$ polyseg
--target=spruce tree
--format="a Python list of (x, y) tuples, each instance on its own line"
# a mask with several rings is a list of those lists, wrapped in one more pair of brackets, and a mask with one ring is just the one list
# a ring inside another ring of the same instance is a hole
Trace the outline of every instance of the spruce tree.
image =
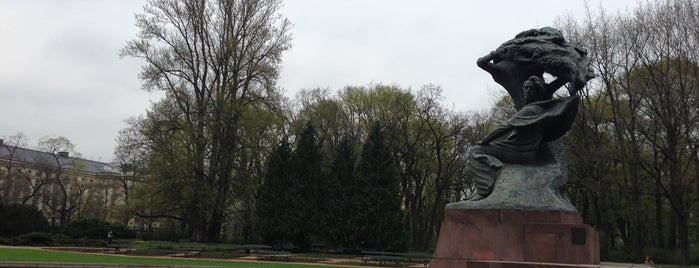
[(322, 161), (321, 147), (317, 139), (317, 134), (312, 124), (308, 121), (298, 138), (297, 145), (292, 157), (293, 166), (292, 173), (293, 184), (289, 189), (292, 195), (287, 206), (294, 212), (294, 244), (302, 249), (306, 249), (310, 248), (310, 235), (318, 234), (321, 223), (321, 216), (319, 212), (323, 210), (323, 188), (324, 178), (321, 167)]
[(364, 218), (365, 229), (361, 231), (365, 238), (365, 246), (383, 250), (401, 251), (405, 249), (406, 244), (403, 217), (401, 206), (400, 183), (396, 166), (389, 147), (387, 146), (381, 124), (377, 122), (373, 126), (363, 146), (361, 157), (358, 167), (359, 180), (365, 187), (361, 195), (356, 195), (355, 200), (365, 206), (364, 210), (359, 212)]
[(354, 220), (359, 209), (356, 204), (352, 199), (353, 193), (358, 192), (356, 182), (355, 170), (356, 166), (357, 158), (354, 141), (345, 135), (340, 142), (333, 153), (333, 160), (330, 172), (330, 176), (328, 176), (324, 193), (326, 202), (323, 214), (323, 233), (325, 241), (330, 245), (344, 247), (358, 247), (357, 238), (355, 234)]
[(276, 148), (272, 151), (267, 160), (265, 177), (257, 196), (256, 205), (257, 209), (258, 231), (267, 243), (273, 245), (278, 245), (283, 249), (286, 241), (289, 237), (293, 229), (292, 223), (293, 213), (286, 208), (290, 197), (290, 192), (287, 190), (293, 185), (290, 177), (292, 165), (291, 160), (291, 149), (285, 137)]

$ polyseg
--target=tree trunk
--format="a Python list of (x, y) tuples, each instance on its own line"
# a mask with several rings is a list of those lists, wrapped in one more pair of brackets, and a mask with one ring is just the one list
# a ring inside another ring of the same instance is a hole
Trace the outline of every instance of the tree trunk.
[(643, 245), (645, 245), (645, 241), (643, 241), (642, 224), (642, 210), (640, 200), (640, 192), (641, 183), (638, 172), (641, 168), (637, 163), (641, 163), (640, 156), (639, 147), (634, 145), (638, 143), (634, 137), (631, 141), (633, 153), (632, 160), (633, 158), (633, 163), (629, 165), (631, 169), (629, 173), (631, 182), (629, 186), (631, 190), (631, 195), (629, 198), (629, 210), (631, 212), (629, 216), (630, 224), (629, 244), (631, 251), (631, 260), (639, 260), (643, 258)]
[(670, 166), (671, 188), (671, 200), (673, 209), (673, 213), (675, 216), (677, 231), (677, 239), (679, 243), (680, 257), (680, 264), (685, 265), (689, 265), (689, 247), (688, 226), (686, 214), (686, 211), (682, 197), (683, 193), (679, 168), (679, 163), (675, 162), (671, 162)]
[(656, 235), (657, 235), (656, 239), (655, 246), (659, 248), (664, 248), (665, 246), (664, 232), (663, 219), (663, 196), (661, 186), (662, 188), (661, 180), (661, 176), (658, 174), (655, 178), (655, 190), (654, 194), (655, 200), (655, 223)]

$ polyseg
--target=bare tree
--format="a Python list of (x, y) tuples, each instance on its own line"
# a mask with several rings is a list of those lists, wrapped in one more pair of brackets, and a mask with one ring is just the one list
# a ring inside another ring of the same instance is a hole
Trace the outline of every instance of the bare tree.
[[(145, 91), (164, 91), (178, 117), (170, 120), (173, 131), (180, 133), (185, 145), (181, 153), (188, 155), (191, 165), (187, 174), (181, 174), (189, 179), (193, 188), (184, 217), (194, 240), (218, 240), (227, 209), (231, 199), (231, 188), (241, 160), (241, 121), (251, 104), (268, 101), (274, 96), (275, 85), (282, 53), (290, 47), (290, 23), (277, 13), (281, 5), (279, 0), (227, 0), (223, 1), (189, 0), (184, 1), (166, 0), (160, 1), (152, 0), (145, 6), (144, 13), (136, 16), (136, 23), (141, 32), (135, 40), (128, 42), (121, 55), (143, 59), (146, 63), (140, 75)], [(166, 153), (161, 148), (153, 147), (153, 153)]]
[[(142, 128), (141, 123), (144, 118), (137, 118), (133, 117), (126, 120), (128, 126), (120, 131), (116, 139), (117, 145), (114, 152), (115, 156), (112, 164), (117, 167), (121, 174), (115, 178), (119, 185), (119, 189), (118, 193), (123, 201), (123, 207), (128, 208), (130, 204), (131, 195), (130, 197), (131, 188), (135, 183), (143, 180), (147, 166), (147, 159), (149, 151), (146, 138), (141, 132)], [(131, 215), (122, 215), (121, 219), (124, 224), (128, 223)]]
[[(577, 25), (571, 18), (566, 21), (567, 29), (582, 42), (590, 44), (590, 53), (599, 78), (592, 86), (597, 91), (589, 95), (583, 107), (583, 116), (587, 108), (595, 107), (593, 101), (603, 105), (600, 114), (609, 119), (608, 125), (592, 122), (587, 126), (605, 129), (612, 133), (616, 149), (608, 154), (613, 162), (618, 164), (619, 179), (613, 185), (619, 186), (600, 190), (615, 189), (623, 199), (614, 201), (607, 205), (616, 206), (616, 215), (617, 230), (634, 259), (639, 259), (643, 254), (643, 247), (649, 239), (645, 232), (646, 218), (653, 213), (645, 210), (643, 204), (644, 196), (651, 195), (655, 200), (655, 245), (662, 246), (663, 232), (667, 234), (667, 247), (679, 249), (680, 263), (689, 264), (689, 199), (692, 189), (699, 190), (699, 184), (693, 183), (699, 175), (689, 172), (698, 163), (696, 153), (697, 116), (699, 112), (697, 103), (699, 50), (698, 14), (699, 8), (696, 1), (678, 0), (667, 0), (653, 3), (639, 4), (632, 14), (607, 15), (602, 9), (596, 14), (590, 13), (583, 25)], [(664, 230), (663, 206), (666, 201), (670, 204), (670, 220)], [(594, 142), (597, 130), (588, 131), (588, 142)], [(593, 172), (587, 171), (589, 179), (597, 175)]]
[(38, 144), (39, 149), (47, 154), (39, 154), (35, 155), (36, 159), (31, 160), (39, 167), (41, 174), (45, 174), (52, 185), (44, 193), (42, 197), (43, 204), (50, 209), (52, 226), (58, 218), (61, 227), (66, 224), (71, 220), (72, 215), (79, 204), (78, 200), (86, 190), (85, 186), (77, 182), (77, 177), (68, 175), (68, 170), (78, 171), (84, 164), (74, 158), (68, 157), (71, 153), (76, 156), (81, 155), (75, 151), (74, 145), (70, 140), (65, 137), (59, 136), (46, 136), (39, 139)]
[(40, 175), (32, 174), (32, 168), (26, 166), (27, 159), (22, 155), (18, 153), (18, 150), (27, 146), (27, 138), (25, 134), (20, 132), (12, 136), (5, 138), (0, 146), (0, 156), (2, 159), (2, 171), (0, 175), (0, 202), (9, 203), (13, 203), (18, 202), (22, 204), (26, 204), (36, 201), (35, 197), (39, 194), (42, 189), (49, 181), (44, 179)]

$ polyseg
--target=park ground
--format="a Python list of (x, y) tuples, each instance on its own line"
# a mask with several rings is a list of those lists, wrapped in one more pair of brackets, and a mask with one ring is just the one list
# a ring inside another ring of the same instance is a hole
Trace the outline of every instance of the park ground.
[[(346, 258), (329, 257), (309, 263), (299, 262), (293, 260), (283, 262), (259, 260), (259, 255), (253, 254), (232, 259), (186, 258), (182, 256), (151, 256), (147, 257), (124, 254), (105, 253), (103, 249), (70, 248), (58, 247), (22, 247), (0, 246), (0, 267), (116, 267), (169, 267), (173, 266), (196, 267), (240, 267), (263, 268), (302, 268), (309, 267), (316, 268), (320, 266), (341, 267), (376, 267), (368, 265), (362, 265), (362, 257)], [(425, 267), (424, 263), (423, 264), (401, 265), (401, 267)], [(84, 253), (89, 250), (93, 253)]]
[[(324, 266), (336, 268), (379, 267), (375, 265), (362, 265), (362, 256), (354, 257), (334, 257), (330, 256), (321, 261), (309, 263), (289, 261), (285, 262), (259, 260), (256, 254), (230, 259), (185, 258), (181, 256), (152, 256), (148, 257), (123, 254), (105, 253), (96, 248), (89, 249), (83, 248), (51, 247), (24, 247), (0, 246), (0, 267), (79, 267), (83, 268), (90, 267), (238, 267), (261, 268), (316, 268)], [(602, 267), (648, 267), (644, 265), (614, 263), (603, 263)], [(654, 265), (660, 268), (699, 268), (698, 266)], [(399, 267), (427, 267), (423, 264), (413, 264), (411, 265), (402, 265)], [(87, 254), (83, 251), (93, 251)]]

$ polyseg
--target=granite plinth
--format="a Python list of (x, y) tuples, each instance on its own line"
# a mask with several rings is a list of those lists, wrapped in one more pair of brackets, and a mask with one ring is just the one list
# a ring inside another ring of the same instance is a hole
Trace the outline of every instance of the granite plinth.
[(599, 265), (599, 242), (598, 233), (588, 225), (583, 224), (581, 217), (577, 214), (563, 211), (488, 210), (446, 209), (433, 259), (430, 264), (431, 268), (471, 267), (482, 268), (527, 267), (533, 266), (542, 267), (542, 263), (548, 263), (552, 265), (579, 264)]

